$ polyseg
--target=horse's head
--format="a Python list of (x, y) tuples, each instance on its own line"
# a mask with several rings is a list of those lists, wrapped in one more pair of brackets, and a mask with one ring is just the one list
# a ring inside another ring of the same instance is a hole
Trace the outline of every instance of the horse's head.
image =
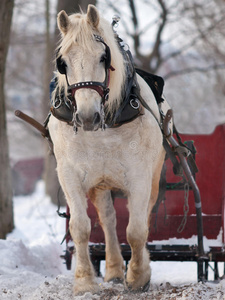
[[(103, 121), (104, 109), (105, 102), (109, 101), (108, 107), (112, 106), (113, 99), (116, 99), (120, 93), (124, 75), (122, 59), (115, 41), (113, 32), (110, 26), (107, 22), (101, 20), (98, 11), (92, 4), (88, 6), (87, 14), (76, 14), (69, 16), (62, 10), (58, 16), (58, 26), (62, 36), (62, 40), (58, 50), (57, 61), (59, 83), (64, 84), (64, 89), (69, 91), (72, 95), (73, 103), (75, 107), (74, 120), (76, 126), (88, 131), (97, 130), (101, 125)], [(117, 51), (121, 71), (116, 72), (119, 77), (120, 82), (116, 90), (114, 86), (118, 82), (115, 82), (114, 69), (111, 65), (116, 61), (111, 62), (111, 47), (114, 52)], [(112, 80), (115, 83), (112, 85)]]

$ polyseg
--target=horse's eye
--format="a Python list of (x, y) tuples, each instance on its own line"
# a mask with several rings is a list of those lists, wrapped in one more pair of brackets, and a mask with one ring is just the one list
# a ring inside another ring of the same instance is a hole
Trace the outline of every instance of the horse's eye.
[(101, 56), (100, 63), (105, 62), (106, 58), (106, 55), (104, 54)]

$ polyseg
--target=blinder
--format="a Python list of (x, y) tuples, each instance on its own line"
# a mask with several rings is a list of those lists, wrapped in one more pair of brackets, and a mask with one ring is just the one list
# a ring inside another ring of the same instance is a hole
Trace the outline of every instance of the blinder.
[(111, 52), (109, 47), (100, 36), (94, 35), (96, 41), (101, 42), (103, 45), (104, 43), (105, 49), (105, 69), (107, 70), (111, 68)]
[(67, 66), (65, 62), (63, 61), (62, 56), (63, 55), (58, 56), (61, 48), (60, 47), (57, 51), (56, 56), (56, 65), (58, 70), (60, 74), (66, 75), (66, 68)]
[(109, 46), (105, 44), (105, 48), (106, 46), (105, 51), (106, 55), (105, 62), (105, 67), (106, 69), (110, 69), (111, 65), (111, 54)]

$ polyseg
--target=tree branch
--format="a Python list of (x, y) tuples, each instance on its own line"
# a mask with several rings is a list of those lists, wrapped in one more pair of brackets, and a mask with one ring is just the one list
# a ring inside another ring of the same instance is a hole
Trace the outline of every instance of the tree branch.
[(163, 57), (162, 61), (164, 62), (181, 54), (185, 51), (189, 49), (195, 45), (202, 39), (206, 36), (222, 21), (223, 21), (223, 18), (221, 18), (221, 19), (214, 23), (203, 31), (202, 31), (195, 36), (190, 42), (182, 47), (178, 50), (171, 53), (164, 57)]
[(128, 0), (132, 15), (132, 19), (134, 28), (134, 33), (132, 37), (133, 37), (134, 43), (134, 48), (136, 53), (139, 53), (140, 39), (140, 35), (138, 33), (138, 21), (136, 13), (135, 5), (133, 0)]
[(179, 70), (172, 71), (162, 77), (166, 80), (172, 77), (179, 76), (177, 75), (182, 75), (190, 73), (198, 72), (202, 73), (206, 73), (210, 71), (222, 69), (225, 69), (225, 64), (221, 64), (219, 65), (215, 64), (210, 66), (204, 67), (194, 67), (186, 68)]
[(151, 68), (153, 71), (157, 70), (161, 63), (161, 55), (160, 50), (162, 33), (167, 21), (168, 10), (167, 9), (165, 4), (163, 0), (158, 0), (158, 2), (161, 7), (162, 11), (161, 15), (162, 21), (158, 28), (154, 45), (153, 49), (151, 53), (148, 58), (150, 63), (151, 63), (152, 60), (156, 60), (156, 62), (155, 66), (151, 66)]

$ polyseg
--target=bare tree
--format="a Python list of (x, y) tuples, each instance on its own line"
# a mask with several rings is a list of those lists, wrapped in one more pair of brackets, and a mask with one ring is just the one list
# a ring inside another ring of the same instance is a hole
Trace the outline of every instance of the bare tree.
[[(122, 16), (121, 20), (127, 36), (132, 39), (136, 66), (156, 74), (160, 69), (165, 72), (164, 77), (167, 78), (178, 75), (193, 72), (205, 72), (217, 69), (225, 68), (225, 64), (221, 62), (218, 58), (224, 56), (224, 47), (218, 41), (224, 39), (225, 2), (221, 0), (217, 1), (213, 0), (199, 1), (195, 0), (173, 1), (158, 0), (150, 1), (143, 1), (128, 0), (124, 1), (129, 9), (131, 14), (127, 14), (127, 9), (121, 12), (121, 9), (115, 1), (107, 0), (107, 4), (117, 13)], [(191, 52), (193, 58), (193, 52), (197, 52), (198, 55), (204, 39), (207, 43), (210, 56), (210, 62), (206, 54), (204, 65), (197, 64), (190, 66), (180, 62), (181, 57), (187, 56)], [(149, 18), (145, 17), (145, 23), (142, 19), (143, 9), (149, 12)], [(143, 52), (143, 40), (150, 46), (144, 50)], [(174, 60), (180, 68), (174, 69)], [(216, 60), (212, 61), (213, 53)]]
[[(54, 37), (50, 35), (50, 17), (49, 4), (49, 0), (45, 0), (45, 19), (46, 23), (45, 38), (45, 51), (44, 76), (44, 80), (43, 87), (44, 85), (43, 102), (43, 112), (46, 117), (48, 113), (50, 105), (49, 92), (49, 85), (51, 78), (53, 74), (53, 55), (54, 51), (53, 48), (53, 44)], [(46, 145), (45, 158), (45, 169), (44, 173), (45, 189), (46, 193), (50, 196), (52, 202), (57, 204), (58, 198), (58, 191), (60, 187), (57, 176), (56, 171), (56, 162), (53, 153), (49, 152), (48, 145)]]
[(13, 219), (12, 191), (12, 185), (11, 181), (9, 160), (6, 121), (5, 97), (4, 92), (4, 86), (5, 66), (9, 43), (10, 31), (14, 4), (14, 0), (2, 0), (0, 10), (0, 29), (1, 27), (0, 36), (0, 143), (1, 147), (0, 156), (0, 238), (2, 239), (6, 238), (6, 234), (10, 232), (14, 228)]
[(160, 16), (160, 20), (158, 21), (156, 33), (154, 42), (152, 48), (147, 55), (143, 55), (140, 51), (140, 47), (141, 45), (140, 40), (141, 36), (145, 31), (145, 29), (144, 29), (140, 31), (139, 25), (139, 21), (136, 12), (135, 4), (134, 0), (128, 0), (132, 16), (134, 31), (133, 35), (132, 35), (134, 43), (134, 47), (136, 59), (141, 65), (142, 68), (148, 66), (149, 71), (153, 72), (154, 73), (158, 69), (162, 62), (162, 55), (161, 51), (162, 37), (163, 31), (165, 27), (167, 24), (167, 17), (169, 12), (164, 1), (162, 0), (158, 0), (158, 4), (160, 7), (161, 12)]

